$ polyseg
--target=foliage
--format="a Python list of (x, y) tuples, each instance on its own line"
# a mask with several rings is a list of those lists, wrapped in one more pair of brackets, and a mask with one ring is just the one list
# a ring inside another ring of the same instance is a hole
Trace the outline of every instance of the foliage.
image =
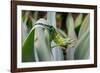
[[(45, 11), (40, 18), (39, 15), (41, 15), (41, 12), (34, 11), (26, 12), (28, 11), (23, 11), (22, 17), (24, 25), (26, 26), (27, 30), (28, 31), (22, 31), (27, 33), (26, 37), (22, 36), (22, 38), (25, 38), (23, 42), (22, 40), (22, 62), (27, 62), (42, 61), (65, 60), (71, 60), (88, 59), (89, 57), (89, 42), (90, 38), (89, 26), (90, 18), (89, 14), (80, 13), (75, 14), (71, 13), (63, 13), (51, 12), (47, 12), (47, 15)], [(66, 29), (62, 29), (61, 27), (65, 28), (63, 25), (67, 25), (66, 26)], [(65, 24), (61, 24), (64, 22)], [(59, 28), (57, 27), (59, 24)], [(26, 16), (26, 21), (25, 19)], [(59, 22), (58, 20), (59, 18)]]

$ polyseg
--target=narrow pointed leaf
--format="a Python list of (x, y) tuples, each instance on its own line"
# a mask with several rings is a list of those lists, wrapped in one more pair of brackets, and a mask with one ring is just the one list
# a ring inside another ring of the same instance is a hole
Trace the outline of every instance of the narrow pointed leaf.
[[(72, 16), (73, 15), (69, 13), (67, 17), (66, 24), (66, 26), (68, 30), (68, 37), (72, 38), (73, 40), (77, 41), (77, 37), (75, 31), (74, 27), (75, 28), (74, 24), (74, 20)], [(74, 43), (75, 43), (75, 42), (74, 41)]]
[(76, 48), (74, 55), (74, 59), (88, 59), (89, 57), (89, 51), (90, 43), (90, 39), (89, 34), (90, 36), (89, 31), (88, 29), (84, 34), (85, 35), (81, 35), (83, 36), (78, 40), (78, 44), (77, 42), (75, 49)]
[[(73, 56), (74, 58), (74, 54), (75, 48), (74, 48), (77, 41), (77, 37), (75, 31), (75, 26), (73, 17), (71, 13), (69, 13), (67, 17), (66, 24), (66, 26), (68, 30), (68, 37), (69, 37), (73, 40), (75, 41), (73, 42), (69, 45), (68, 46), (69, 49), (67, 51), (67, 59), (72, 59), (70, 60), (74, 59)], [(73, 47), (72, 48), (72, 46), (73, 46)]]
[(47, 13), (47, 20), (48, 24), (54, 27), (55, 29), (56, 27), (56, 12), (50, 12), (52, 11), (48, 12)]
[(76, 48), (74, 56), (75, 59), (88, 59), (89, 57), (90, 43), (89, 39), (90, 41), (90, 35), (89, 30), (90, 32), (89, 27), (90, 20), (89, 15), (90, 14), (86, 15), (81, 25), (78, 37), (79, 40), (78, 41), (75, 48)]
[(22, 61), (25, 62), (31, 62), (35, 61), (34, 50), (34, 30), (32, 31), (30, 31), (29, 35), (28, 35), (23, 44), (22, 49)]
[(43, 28), (39, 27), (41, 28), (37, 27), (39, 28), (35, 28), (35, 32), (38, 32), (34, 35), (38, 35), (36, 36), (38, 37), (36, 42), (35, 43), (35, 48), (36, 48), (39, 60), (40, 61), (50, 61), (51, 60), (51, 56), (50, 47), (49, 46), (51, 45), (47, 45), (45, 38), (45, 34)]
[(60, 46), (58, 46), (52, 49), (53, 59), (55, 61), (60, 61), (64, 60), (63, 52)]
[[(39, 25), (40, 27), (37, 27), (35, 28), (35, 36), (37, 38), (37, 41), (35, 42), (35, 47), (37, 52), (37, 56), (38, 56), (39, 61), (51, 61), (51, 51), (50, 50), (52, 50), (50, 49), (50, 40), (49, 40), (49, 36), (50, 35), (49, 32), (47, 31), (47, 28), (44, 25), (48, 25), (46, 20), (42, 18), (42, 19), (39, 19), (36, 23), (37, 25), (38, 26), (38, 24), (41, 24), (41, 25)], [(45, 24), (43, 25), (43, 24)]]
[(75, 20), (75, 28), (79, 27), (81, 25), (83, 17), (83, 14), (79, 14)]
[(86, 32), (89, 26), (90, 22), (90, 15), (88, 15), (90, 14), (86, 15), (81, 25), (78, 37), (79, 39), (82, 35), (82, 33), (83, 35), (85, 31)]

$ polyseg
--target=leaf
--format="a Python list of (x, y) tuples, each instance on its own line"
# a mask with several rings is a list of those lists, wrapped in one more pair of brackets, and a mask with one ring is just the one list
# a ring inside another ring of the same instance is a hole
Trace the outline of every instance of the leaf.
[(90, 44), (89, 46), (90, 42), (89, 39), (90, 41), (90, 34), (89, 30), (90, 32), (89, 28), (89, 24), (90, 20), (89, 15), (90, 14), (86, 15), (84, 19), (80, 28), (78, 39), (79, 39), (76, 45), (76, 50), (74, 56), (75, 54), (74, 58), (75, 56), (75, 59), (88, 59), (89, 57), (89, 50)]
[[(37, 41), (35, 43), (35, 47), (39, 61), (51, 61), (51, 55), (52, 57), (51, 52), (50, 40), (49, 37), (50, 35), (45, 25), (48, 25), (46, 20), (42, 18), (40, 19), (36, 22), (35, 28), (34, 26), (35, 30), (35, 36), (37, 39)], [(41, 25), (40, 26), (40, 24), (41, 24)]]
[[(60, 46), (56, 46), (56, 47), (52, 49), (53, 59), (55, 61), (59, 61), (64, 60), (64, 57), (63, 52)], [(52, 42), (52, 44), (53, 44), (53, 43)]]
[(35, 61), (34, 50), (34, 30), (30, 31), (22, 46), (22, 62), (31, 62)]
[(51, 12), (47, 12), (47, 19), (48, 25), (50, 25), (54, 27), (55, 29), (56, 27), (56, 12), (53, 12), (49, 11)]
[(32, 12), (32, 16), (30, 16), (31, 20), (33, 24), (32, 23), (33, 27), (36, 22), (38, 18), (38, 11), (34, 11), (36, 12)]
[(28, 16), (30, 12), (28, 11), (22, 11), (22, 22), (25, 22), (26, 23), (28, 19)]
[(74, 54), (75, 48), (74, 48), (77, 42), (77, 37), (75, 31), (75, 26), (73, 17), (71, 13), (69, 13), (67, 17), (66, 24), (66, 26), (68, 30), (68, 37), (72, 39), (73, 40), (75, 41), (71, 42), (71, 44), (69, 44), (67, 48), (68, 48), (67, 53), (67, 59), (70, 60), (68, 59), (73, 60), (74, 58)]
[(26, 22), (27, 23), (29, 12), (27, 11), (28, 12), (22, 11), (22, 16), (21, 27), (22, 35), (21, 33), (22, 39), (22, 44), (24, 40), (28, 34), (27, 30), (28, 30), (27, 26)]
[[(26, 27), (27, 24), (28, 23), (28, 25), (32, 25), (33, 23), (30, 24), (30, 22), (29, 22), (30, 20), (28, 20), (28, 16), (30, 12), (25, 12), (25, 14), (24, 17), (26, 18), (24, 20), (23, 23), (22, 23), (23, 25), (22, 25), (23, 29), (22, 29), (23, 30), (22, 33), (23, 33), (23, 36), (22, 39), (24, 40), (22, 41), (22, 62), (32, 62), (35, 61), (35, 56), (34, 56), (34, 30), (31, 30), (32, 27), (30, 28), (31, 31), (27, 32), (27, 29), (30, 29)], [(27, 33), (27, 35), (24, 34)], [(27, 29), (24, 28), (27, 28)], [(28, 34), (28, 33), (30, 33)], [(24, 27), (25, 26), (25, 27)]]
[[(40, 24), (46, 24), (47, 26), (47, 24), (46, 20), (42, 18), (43, 19), (40, 19), (35, 23), (38, 24), (34, 26), (31, 30), (25, 41), (24, 41), (22, 53), (22, 60), (25, 62), (29, 61), (27, 62), (34, 61), (50, 61), (51, 59), (50, 43), (50, 39), (49, 41), (48, 36), (47, 34), (50, 34), (46, 32), (48, 31), (43, 31), (46, 30), (46, 27), (42, 25), (37, 25)], [(38, 38), (37, 39), (37, 40), (34, 39)]]
[[(67, 17), (66, 24), (66, 26), (68, 30), (68, 37), (72, 38), (73, 40), (77, 41), (77, 37), (75, 31), (74, 27), (75, 28), (74, 24), (74, 20), (71, 13), (69, 13)], [(75, 43), (76, 42), (72, 43), (75, 44)]]
[(90, 44), (89, 46), (90, 42), (90, 35), (89, 37), (90, 33), (89, 35), (89, 29), (85, 32), (84, 33), (82, 36), (83, 37), (79, 37), (81, 38), (77, 41), (79, 42), (77, 43), (75, 48), (76, 48), (74, 55), (74, 59), (88, 59), (89, 55), (89, 50)]
[(22, 42), (22, 44), (28, 34), (27, 31), (27, 27), (25, 22), (23, 22), (21, 23), (21, 27), (22, 35), (21, 33)]
[(50, 45), (46, 43), (45, 33), (43, 29), (44, 28), (39, 27), (37, 28), (35, 28), (35, 32), (38, 32), (35, 34), (38, 39), (37, 40), (35, 43), (35, 47), (38, 55), (39, 61), (50, 61), (51, 60), (51, 56)]
[(82, 35), (82, 33), (83, 35), (85, 31), (86, 32), (89, 26), (90, 22), (90, 16), (91, 15), (87, 14), (84, 19), (81, 25), (78, 37), (79, 39)]
[(81, 25), (83, 17), (83, 14), (81, 13), (76, 17), (75, 22), (75, 28), (79, 27)]

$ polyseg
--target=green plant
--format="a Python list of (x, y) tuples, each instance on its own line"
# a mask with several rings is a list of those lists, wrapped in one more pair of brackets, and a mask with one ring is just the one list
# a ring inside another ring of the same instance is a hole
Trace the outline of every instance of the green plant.
[[(22, 43), (22, 60), (23, 62), (38, 61), (44, 61), (61, 60), (84, 59), (88, 59), (89, 57), (89, 14), (85, 14), (85, 15), (81, 13), (82, 14), (78, 14), (78, 15), (74, 20), (73, 15), (74, 14), (69, 13), (66, 16), (66, 22), (67, 34), (66, 32), (62, 30), (57, 28), (56, 25), (56, 12), (47, 12), (47, 20), (43, 17), (38, 19), (37, 17), (39, 12), (33, 12), (33, 17), (29, 17), (32, 19), (30, 21), (33, 23), (29, 23), (33, 26), (32, 27), (28, 32), (27, 35)], [(26, 18), (28, 17), (27, 15)], [(28, 19), (27, 21), (29, 21)], [(26, 32), (25, 30), (24, 32)], [(35, 19), (34, 17), (35, 16)]]

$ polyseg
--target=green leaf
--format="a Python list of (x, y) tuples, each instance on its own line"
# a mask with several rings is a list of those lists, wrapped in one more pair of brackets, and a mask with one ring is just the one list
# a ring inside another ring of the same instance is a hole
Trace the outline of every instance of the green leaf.
[(34, 30), (30, 31), (22, 46), (22, 62), (31, 62), (35, 61), (34, 50)]
[(75, 27), (74, 24), (74, 20), (72, 14), (70, 12), (67, 17), (66, 24), (66, 26), (68, 30), (68, 37), (69, 37), (74, 40), (73, 45), (75, 45), (76, 40), (77, 42), (77, 37), (75, 32), (75, 28), (74, 30)]
[(75, 20), (75, 28), (79, 27), (81, 25), (83, 17), (83, 15), (84, 14), (80, 13)]
[(54, 27), (55, 29), (56, 27), (56, 12), (50, 12), (52, 11), (48, 12), (47, 13), (47, 20), (48, 24)]
[(29, 12), (28, 11), (26, 12), (27, 11), (22, 11), (22, 16), (21, 27), (22, 35), (21, 33), (22, 39), (22, 44), (24, 40), (28, 34), (27, 30), (28, 30), (27, 26), (26, 22), (27, 23)]
[(84, 19), (80, 28), (78, 39), (79, 39), (76, 45), (76, 48), (74, 56), (75, 59), (88, 59), (89, 57), (89, 53), (90, 41), (89, 42), (90, 38), (90, 35), (89, 30), (90, 32), (89, 27), (90, 18), (89, 20), (89, 14), (87, 15), (86, 15)]
[(25, 22), (26, 23), (28, 19), (29, 12), (28, 11), (26, 12), (27, 11), (22, 11), (22, 22)]
[(64, 59), (64, 57), (62, 49), (61, 48), (63, 47), (58, 46), (52, 49), (53, 59), (55, 61), (63, 61)]
[(68, 30), (68, 37), (72, 39), (74, 41), (70, 43), (72, 44), (69, 44), (67, 48), (68, 48), (67, 53), (67, 59), (69, 60), (73, 60), (74, 58), (74, 54), (75, 48), (74, 48), (77, 42), (77, 37), (75, 32), (75, 28), (74, 19), (71, 13), (69, 13), (67, 17), (66, 24), (66, 26)]
[[(41, 61), (50, 61), (51, 59), (50, 43), (49, 36), (49, 32), (45, 31), (47, 30), (45, 26), (41, 25), (36, 25), (30, 30), (29, 34), (25, 40), (22, 48), (22, 61), (25, 62)], [(44, 19), (40, 19), (35, 23), (38, 24), (42, 24), (40, 23), (44, 24), (47, 24), (46, 20)]]
[(89, 34), (90, 36), (89, 31), (88, 29), (82, 36), (83, 37), (79, 37), (81, 38), (77, 41), (79, 42), (77, 43), (75, 48), (76, 48), (74, 55), (74, 59), (88, 59), (89, 55), (89, 51), (90, 43), (90, 38)]
[[(37, 41), (35, 42), (35, 46), (39, 60), (40, 61), (50, 61), (51, 59), (51, 54), (50, 47), (50, 43), (49, 45), (50, 41), (49, 40), (50, 39), (46, 38), (46, 35), (44, 30), (42, 29), (44, 28), (39, 27), (37, 28), (35, 28), (35, 30), (36, 34), (35, 34), (37, 38)], [(48, 39), (47, 41), (46, 39), (47, 39)], [(49, 42), (48, 42), (48, 41), (49, 41)]]
[(33, 27), (36, 22), (38, 18), (38, 11), (34, 11), (36, 12), (32, 12), (32, 16), (30, 17), (33, 24), (32, 23)]
[(35, 48), (37, 53), (38, 59), (40, 61), (51, 61), (51, 55), (52, 57), (51, 52), (50, 39), (49, 37), (50, 35), (47, 29), (47, 25), (48, 25), (46, 20), (42, 18), (40, 19), (35, 23), (38, 24), (34, 26), (36, 27), (35, 30), (35, 36), (37, 39), (35, 43), (33, 44), (35, 44)]
[(90, 21), (90, 16), (91, 15), (87, 14), (84, 19), (81, 25), (78, 37), (79, 39), (84, 33), (85, 32), (86, 32), (89, 27)]

